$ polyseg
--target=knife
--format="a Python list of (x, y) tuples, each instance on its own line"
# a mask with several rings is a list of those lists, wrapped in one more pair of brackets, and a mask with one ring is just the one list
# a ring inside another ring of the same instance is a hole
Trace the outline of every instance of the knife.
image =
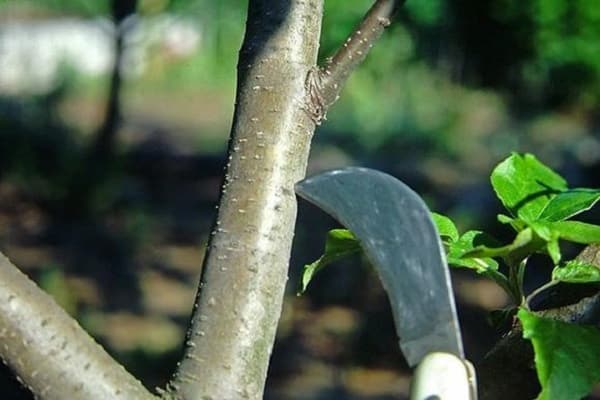
[(427, 206), (417, 194), (401, 181), (387, 174), (371, 169), (350, 167), (320, 174), (306, 179), (296, 184), (296, 193), (329, 214), (354, 233), (367, 257), (378, 273), (389, 298), (401, 350), (410, 367), (417, 366), (411, 387), (411, 400), (473, 400), (477, 399), (475, 370), (465, 358), (448, 267), (440, 238)]

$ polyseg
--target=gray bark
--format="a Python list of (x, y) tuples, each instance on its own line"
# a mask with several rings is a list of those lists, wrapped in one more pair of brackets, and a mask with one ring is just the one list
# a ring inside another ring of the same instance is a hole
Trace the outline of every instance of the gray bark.
[(282, 305), (296, 216), (295, 183), (304, 177), (312, 134), (328, 108), (337, 98), (343, 84), (352, 70), (363, 60), (371, 46), (389, 23), (400, 2), (393, 0), (378, 0), (354, 33), (324, 68), (317, 68), (316, 63), (322, 16), (323, 0), (250, 0), (247, 29), (238, 64), (238, 92), (229, 149), (229, 161), (221, 196), (218, 216), (209, 244), (183, 359), (167, 391), (172, 395), (186, 400), (231, 399), (262, 399), (267, 369)]
[(179, 397), (187, 400), (206, 399), (261, 399), (269, 359), (281, 310), (296, 215), (294, 184), (304, 177), (311, 138), (316, 126), (305, 110), (305, 86), (307, 73), (316, 63), (322, 16), (322, 0), (250, 1), (247, 31), (241, 51), (238, 69), (238, 92), (229, 150), (229, 159), (217, 218), (205, 260), (196, 306), (186, 344), (185, 355), (169, 389)]
[[(296, 216), (295, 183), (304, 178), (310, 145), (315, 128), (337, 97), (350, 72), (358, 65), (389, 22), (401, 1), (393, 0), (377, 0), (358, 28), (323, 69), (316, 66), (324, 0), (250, 0), (246, 33), (238, 66), (238, 87), (234, 119), (229, 146), (229, 159), (222, 189), (218, 214), (208, 247), (182, 361), (163, 394), (163, 398), (195, 400), (261, 399), (270, 355), (281, 310)], [(117, 364), (61, 309), (2, 257), (0, 263), (0, 355), (38, 397), (45, 399), (148, 399), (155, 398)]]

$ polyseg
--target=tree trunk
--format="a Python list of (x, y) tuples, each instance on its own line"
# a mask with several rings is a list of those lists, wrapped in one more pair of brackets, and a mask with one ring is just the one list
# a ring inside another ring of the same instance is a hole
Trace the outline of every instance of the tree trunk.
[(116, 140), (116, 136), (119, 125), (121, 121), (121, 102), (122, 80), (122, 70), (124, 51), (124, 29), (118, 21), (115, 25), (114, 54), (115, 58), (112, 70), (107, 101), (105, 114), (101, 125), (96, 134), (94, 142), (91, 148), (91, 155), (90, 159), (94, 161), (99, 160), (105, 161), (113, 153)]
[(304, 178), (311, 139), (316, 125), (324, 118), (328, 108), (335, 102), (351, 71), (363, 61), (373, 44), (379, 37), (402, 2), (398, 0), (377, 0), (354, 32), (325, 66), (319, 69), (316, 64), (324, 0), (250, 0), (247, 29), (238, 64), (238, 88), (234, 119), (229, 147), (229, 159), (221, 195), (219, 212), (208, 247), (183, 360), (167, 390), (176, 397), (188, 400), (229, 399), (261, 399), (270, 356), (282, 305), (296, 216), (296, 203), (294, 184)]
[[(222, 189), (218, 215), (208, 246), (183, 358), (162, 397), (189, 400), (261, 399), (270, 356), (281, 311), (296, 216), (295, 183), (304, 178), (311, 139), (316, 125), (324, 118), (328, 108), (337, 98), (351, 71), (362, 62), (374, 42), (381, 34), (402, 1), (398, 0), (377, 0), (360, 25), (323, 68), (316, 67), (324, 0), (250, 0), (246, 33), (238, 65), (238, 87), (234, 119), (229, 146), (229, 159)], [(0, 279), (5, 276), (11, 287), (0, 285), (0, 298), (5, 289), (9, 303), (0, 313), (0, 340), (6, 329), (11, 336), (4, 344), (16, 343), (26, 332), (18, 331), (15, 325), (23, 318), (39, 328), (27, 329), (41, 332), (37, 340), (15, 345), (16, 352), (8, 350), (0, 354), (40, 398), (98, 399), (117, 398), (117, 393), (131, 399), (152, 397), (98, 348), (88, 344), (91, 340), (80, 328), (72, 335), (65, 335), (71, 328), (68, 317), (53, 306), (41, 313), (33, 306), (44, 299), (39, 291), (10, 269), (2, 272), (0, 264)], [(40, 372), (34, 364), (20, 369), (20, 352), (30, 348), (38, 358), (46, 356), (45, 347), (54, 346), (59, 333), (63, 338), (60, 351), (69, 349), (67, 356), (82, 358), (72, 369), (52, 352), (51, 382), (55, 388), (64, 388), (58, 396), (49, 396)], [(100, 392), (78, 397), (82, 380), (90, 385), (90, 390), (112, 390), (113, 396)], [(57, 333), (49, 329), (45, 315), (61, 314), (62, 322), (56, 326)], [(99, 379), (88, 379), (86, 372), (97, 364)], [(22, 301), (32, 303), (11, 313), (13, 305)], [(119, 379), (129, 395), (116, 389)], [(62, 378), (66, 374), (73, 374), (72, 380)]]
[(294, 184), (304, 176), (315, 123), (305, 109), (305, 87), (307, 74), (316, 64), (322, 16), (322, 0), (250, 0), (247, 29), (238, 64), (238, 89), (234, 119), (229, 147), (229, 160), (223, 186), (218, 215), (206, 255), (196, 306), (199, 311), (194, 313), (187, 339), (185, 355), (170, 389), (185, 399), (261, 399), (269, 359), (281, 310), (296, 215)]
[(122, 69), (125, 52), (125, 40), (126, 32), (132, 28), (125, 26), (124, 20), (135, 13), (137, 6), (137, 0), (111, 0), (111, 13), (115, 29), (114, 36), (114, 61), (112, 70), (105, 115), (102, 123), (97, 133), (92, 148), (90, 157), (93, 162), (104, 161), (112, 155), (116, 140), (116, 136), (121, 120)]

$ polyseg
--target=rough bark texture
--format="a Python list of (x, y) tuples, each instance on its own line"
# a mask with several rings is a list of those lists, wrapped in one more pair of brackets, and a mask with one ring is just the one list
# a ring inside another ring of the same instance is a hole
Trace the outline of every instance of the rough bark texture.
[(169, 395), (186, 400), (215, 399), (261, 399), (270, 355), (281, 310), (296, 215), (295, 183), (304, 177), (311, 139), (316, 125), (337, 97), (350, 72), (362, 61), (391, 18), (401, 2), (394, 0), (378, 0), (355, 31), (329, 64), (322, 69), (315, 67), (321, 26), (323, 0), (250, 0), (246, 34), (240, 54), (238, 69), (238, 94), (229, 150), (229, 161), (221, 196), (219, 213), (209, 245), (190, 329), (188, 333), (184, 358), (168, 388)]
[(315, 126), (304, 107), (306, 75), (316, 63), (322, 15), (322, 0), (250, 0), (247, 29), (238, 66), (238, 92), (229, 150), (229, 159), (217, 219), (208, 248), (196, 304), (198, 311), (193, 314), (184, 357), (170, 387), (175, 396), (188, 400), (205, 399), (261, 399), (270, 355), (281, 310), (296, 215), (294, 184), (304, 176), (311, 139)]
[(354, 69), (363, 62), (370, 49), (383, 32), (386, 27), (390, 25), (392, 18), (404, 0), (378, 0), (371, 8), (362, 21), (346, 41), (332, 57), (328, 58), (326, 64), (320, 68), (314, 68), (309, 75), (309, 105), (308, 109), (315, 122), (319, 124), (325, 118), (327, 110), (338, 98), (344, 84)]
[[(311, 139), (316, 125), (336, 98), (350, 72), (358, 65), (390, 20), (400, 1), (392, 0), (377, 0), (359, 27), (328, 65), (319, 70), (316, 65), (324, 0), (250, 0), (246, 33), (238, 66), (238, 89), (226, 171), (217, 219), (208, 246), (183, 358), (163, 397), (187, 400), (262, 399), (267, 369), (281, 310), (296, 216), (294, 184), (304, 178)], [(155, 398), (117, 364), (62, 310), (2, 257), (0, 263), (0, 354), (37, 396), (44, 399), (148, 399)]]
[(50, 400), (101, 400), (106, 399), (147, 400), (156, 399), (133, 377), (128, 373), (101, 348), (68, 314), (21, 272), (4, 256), (0, 253), (0, 357), (18, 376), (20, 381), (32, 391), (38, 398)]

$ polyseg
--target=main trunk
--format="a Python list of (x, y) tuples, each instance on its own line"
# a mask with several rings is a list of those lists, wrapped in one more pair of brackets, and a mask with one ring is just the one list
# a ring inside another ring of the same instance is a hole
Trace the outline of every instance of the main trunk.
[(229, 160), (222, 190), (218, 215), (209, 243), (196, 303), (187, 340), (185, 356), (171, 385), (171, 391), (186, 399), (261, 399), (270, 355), (281, 310), (296, 215), (294, 184), (304, 177), (310, 144), (315, 126), (305, 108), (305, 85), (308, 72), (316, 63), (322, 13), (322, 0), (250, 0), (246, 34), (240, 54), (238, 69), (238, 90), (229, 150)]

